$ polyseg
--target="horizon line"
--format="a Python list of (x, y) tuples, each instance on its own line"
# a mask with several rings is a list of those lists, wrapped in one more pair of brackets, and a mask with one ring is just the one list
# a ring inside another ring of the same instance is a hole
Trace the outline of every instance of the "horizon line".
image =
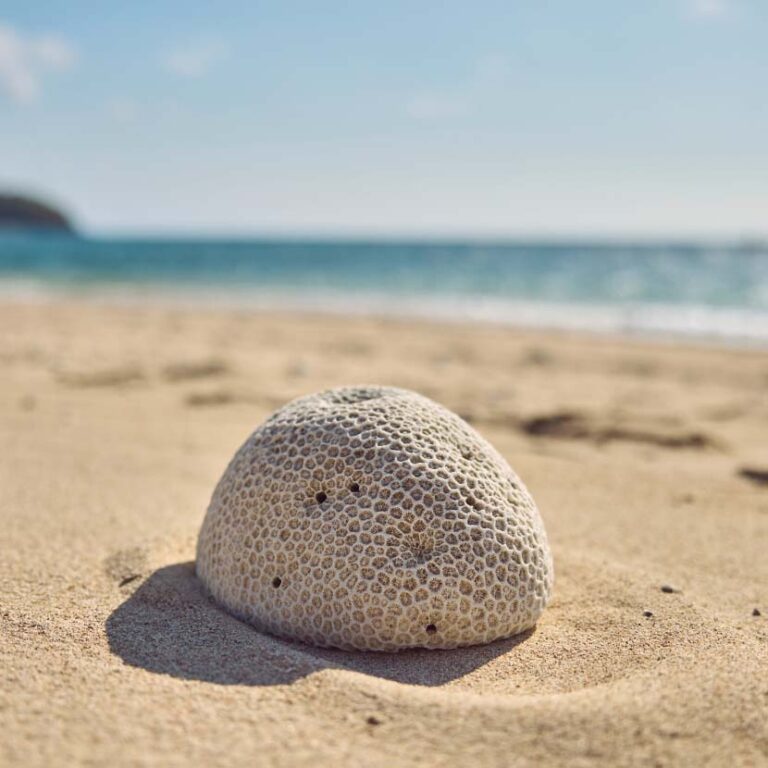
[(673, 232), (634, 233), (630, 231), (578, 232), (545, 232), (541, 231), (499, 232), (464, 232), (389, 230), (363, 230), (332, 228), (265, 228), (261, 229), (215, 228), (210, 229), (114, 227), (80, 228), (75, 224), (73, 235), (87, 239), (210, 241), (249, 241), (375, 243), (511, 244), (566, 244), (615, 245), (655, 244), (755, 246), (761, 247), (768, 246), (768, 232), (731, 232), (713, 233)]

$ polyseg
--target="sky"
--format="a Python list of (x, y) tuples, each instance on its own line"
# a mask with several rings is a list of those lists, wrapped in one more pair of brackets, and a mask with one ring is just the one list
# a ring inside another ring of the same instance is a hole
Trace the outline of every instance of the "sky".
[(0, 8), (0, 188), (40, 194), (66, 208), (84, 231), (99, 234), (435, 236), (460, 237), (768, 237), (768, 2), (764, 0), (480, 0), (297, 1), (204, 3), (191, 0), (115, 3), (78, 0), (4, 0)]

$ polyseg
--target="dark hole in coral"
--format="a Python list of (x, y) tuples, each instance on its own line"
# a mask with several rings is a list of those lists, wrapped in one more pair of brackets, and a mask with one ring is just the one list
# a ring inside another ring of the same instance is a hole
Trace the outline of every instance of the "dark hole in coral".
[(358, 483), (354, 482), (350, 484), (349, 489), (352, 493), (359, 493), (360, 491), (360, 487)]
[(272, 581), (272, 586), (276, 588), (280, 586), (283, 580), (279, 577), (275, 577)]
[(326, 493), (321, 491), (317, 493), (315, 499), (316, 497), (317, 502), (321, 504), (327, 500), (327, 496)]
[(430, 624), (426, 626), (426, 632), (429, 634), (434, 634), (437, 632), (437, 628), (435, 624)]

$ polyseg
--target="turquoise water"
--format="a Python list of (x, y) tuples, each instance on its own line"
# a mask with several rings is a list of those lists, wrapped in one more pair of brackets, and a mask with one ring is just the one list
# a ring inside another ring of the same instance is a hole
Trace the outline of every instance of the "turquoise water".
[(768, 343), (768, 244), (733, 246), (691, 244), (481, 243), (224, 240), (155, 240), (85, 239), (54, 235), (0, 234), (0, 295), (14, 298), (83, 295), (95, 298), (140, 300), (173, 299), (188, 302), (414, 315), (635, 333), (710, 336)]

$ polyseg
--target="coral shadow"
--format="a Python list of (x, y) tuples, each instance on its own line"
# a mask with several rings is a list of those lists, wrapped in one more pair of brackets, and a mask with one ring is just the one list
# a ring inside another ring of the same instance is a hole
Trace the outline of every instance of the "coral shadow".
[(107, 619), (106, 628), (110, 649), (128, 665), (183, 679), (204, 681), (224, 685), (273, 685), (288, 684), (300, 678), (325, 669), (344, 669), (408, 684), (431, 686), (441, 685), (461, 677), (508, 652), (531, 636), (532, 630), (515, 637), (485, 645), (448, 651), (408, 650), (397, 653), (351, 652), (318, 648), (269, 636), (227, 614), (210, 600), (194, 573), (194, 563), (186, 562), (160, 568), (150, 575)]

